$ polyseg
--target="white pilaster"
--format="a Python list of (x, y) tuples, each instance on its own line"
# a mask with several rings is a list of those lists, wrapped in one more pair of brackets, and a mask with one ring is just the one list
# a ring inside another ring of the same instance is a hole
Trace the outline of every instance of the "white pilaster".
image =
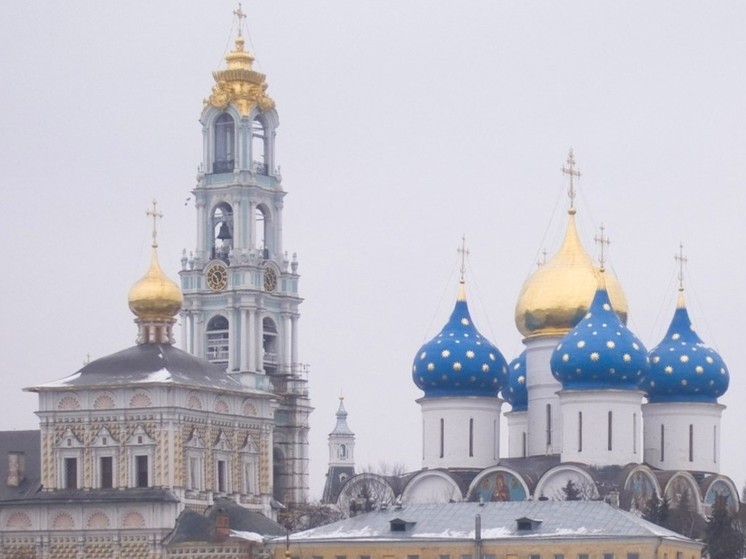
[(528, 431), (528, 456), (559, 454), (562, 447), (561, 418), (558, 393), (561, 389), (561, 384), (551, 375), (550, 360), (552, 352), (559, 342), (561, 337), (553, 336), (530, 338), (525, 340), (526, 350), (526, 374), (528, 397), (527, 415)]
[(716, 403), (692, 402), (650, 403), (642, 405), (644, 425), (644, 459), (646, 463), (655, 468), (670, 470), (690, 470), (720, 473), (720, 447), (721, 415), (726, 406)]
[(643, 393), (635, 390), (601, 389), (597, 390), (562, 390), (559, 395), (562, 414), (563, 444), (561, 458), (562, 462), (580, 462), (595, 466), (620, 465), (631, 463), (641, 463), (643, 458), (640, 448), (641, 416), (641, 404)]

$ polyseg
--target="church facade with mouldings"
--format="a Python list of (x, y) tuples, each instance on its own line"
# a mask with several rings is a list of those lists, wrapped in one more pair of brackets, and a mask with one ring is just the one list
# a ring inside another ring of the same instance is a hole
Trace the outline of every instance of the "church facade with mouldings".
[[(180, 287), (162, 272), (158, 259), (156, 224), (161, 215), (155, 204), (147, 213), (153, 220), (152, 258), (146, 274), (131, 288), (128, 301), (138, 327), (137, 345), (92, 361), (65, 378), (25, 389), (38, 395), (39, 431), (0, 432), (0, 557), (18, 559), (206, 557), (216, 552), (226, 557), (249, 556), (263, 535), (282, 535), (286, 530), (274, 521), (279, 510), (308, 500), (308, 417), (311, 411), (306, 368), (298, 364), (299, 275), (297, 258), (288, 259), (282, 243), (282, 207), (285, 194), (275, 159), (275, 136), (279, 122), (273, 101), (267, 96), (265, 76), (252, 69), (253, 56), (245, 50), (238, 7), (239, 31), (225, 69), (214, 72), (215, 85), (201, 112), (205, 155), (193, 193), (197, 212), (197, 247), (181, 260)], [(183, 350), (174, 346), (174, 324), (180, 318)]]

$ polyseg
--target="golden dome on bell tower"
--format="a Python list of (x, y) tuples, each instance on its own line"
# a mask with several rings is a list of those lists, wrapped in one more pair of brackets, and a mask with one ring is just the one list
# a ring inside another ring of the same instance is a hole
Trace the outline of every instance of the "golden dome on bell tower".
[[(600, 272), (581, 243), (577, 231), (575, 221), (576, 210), (573, 204), (574, 192), (572, 178), (581, 174), (574, 169), (574, 161), (571, 149), (568, 159), (568, 168), (563, 167), (563, 172), (570, 175), (568, 225), (562, 245), (556, 254), (539, 268), (524, 282), (516, 305), (515, 322), (518, 329), (525, 337), (550, 336), (564, 335), (578, 323), (587, 312), (598, 285)], [(616, 277), (607, 271), (605, 275), (607, 288), (612, 305), (622, 321), (626, 323), (628, 308), (626, 298)]]
[(181, 308), (183, 297), (179, 286), (165, 275), (161, 269), (158, 261), (155, 220), (162, 215), (156, 209), (156, 202), (153, 200), (153, 210), (148, 210), (147, 215), (152, 216), (154, 221), (152, 250), (150, 266), (146, 274), (132, 286), (129, 292), (128, 300), (130, 309), (137, 317), (137, 322), (162, 322), (173, 323), (174, 317)]
[(223, 110), (232, 102), (244, 118), (248, 116), (256, 105), (262, 111), (273, 109), (276, 103), (266, 94), (267, 84), (265, 74), (258, 72), (253, 69), (254, 56), (245, 49), (245, 43), (241, 30), (242, 21), (246, 16), (240, 8), (234, 12), (238, 19), (238, 32), (235, 42), (235, 47), (225, 58), (227, 65), (226, 69), (213, 71), (215, 82), (210, 97), (205, 100), (205, 104)]

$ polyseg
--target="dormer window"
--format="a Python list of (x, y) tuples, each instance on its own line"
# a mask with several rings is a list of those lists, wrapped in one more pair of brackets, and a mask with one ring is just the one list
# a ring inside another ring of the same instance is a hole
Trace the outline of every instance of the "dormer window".
[(521, 517), (523, 518), (516, 519), (517, 531), (533, 531), (539, 528), (542, 522), (542, 520), (533, 519), (525, 517)]
[(412, 528), (416, 522), (406, 521), (400, 518), (395, 518), (390, 521), (390, 530), (393, 532), (404, 532)]
[(214, 152), (213, 173), (226, 173), (233, 172), (235, 164), (235, 124), (233, 119), (228, 113), (224, 113), (215, 121), (214, 134)]

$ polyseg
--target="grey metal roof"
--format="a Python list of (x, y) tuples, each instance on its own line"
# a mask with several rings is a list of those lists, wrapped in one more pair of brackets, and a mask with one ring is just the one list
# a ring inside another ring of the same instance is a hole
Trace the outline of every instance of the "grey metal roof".
[(179, 503), (178, 499), (170, 490), (158, 488), (97, 489), (57, 489), (50, 491), (42, 491), (38, 484), (34, 491), (17, 498), (8, 498), (3, 500), (1, 504), (32, 504), (36, 505), (43, 504), (71, 504), (94, 503), (127, 503), (136, 502)]
[[(347, 541), (398, 540), (473, 540), (475, 536), (475, 517), (481, 515), (481, 535), (483, 540), (490, 540), (527, 537), (536, 538), (657, 538), (663, 537), (680, 541), (689, 541), (683, 536), (660, 527), (630, 513), (598, 501), (522, 501), (524, 502), (477, 503), (413, 504), (368, 513), (292, 535), (291, 540), (299, 543), (326, 540)], [(521, 518), (539, 520), (534, 530), (518, 530), (516, 521)], [(406, 531), (391, 531), (390, 521), (399, 519), (411, 524)]]
[(337, 500), (342, 487), (348, 479), (354, 477), (355, 473), (353, 466), (330, 466), (326, 475), (326, 479), (321, 502), (324, 503), (335, 503)]
[(228, 515), (230, 531), (250, 532), (265, 536), (285, 536), (286, 530), (281, 525), (259, 513), (248, 509), (228, 499), (220, 498), (202, 514), (186, 509), (178, 517), (173, 531), (166, 538), (165, 545), (175, 545), (190, 542), (211, 542), (216, 540), (215, 535), (216, 516), (222, 512)]
[(122, 386), (141, 383), (164, 384), (175, 384), (222, 390), (250, 392), (237, 379), (226, 373), (222, 367), (196, 357), (169, 344), (140, 344), (91, 362), (72, 375), (57, 381), (29, 388), (28, 391), (41, 391), (51, 389), (88, 387), (95, 386)]
[(348, 414), (343, 404), (343, 400), (344, 399), (340, 398), (340, 402), (338, 410), (336, 413), (336, 424), (334, 430), (330, 434), (330, 436), (335, 435), (343, 435), (354, 436), (354, 434), (347, 423)]
[[(31, 498), (40, 488), (40, 430), (25, 430), (23, 431), (0, 431), (0, 502), (21, 501)], [(17, 486), (12, 487), (7, 485), (8, 473), (8, 452), (23, 452), (25, 457), (25, 479)]]

